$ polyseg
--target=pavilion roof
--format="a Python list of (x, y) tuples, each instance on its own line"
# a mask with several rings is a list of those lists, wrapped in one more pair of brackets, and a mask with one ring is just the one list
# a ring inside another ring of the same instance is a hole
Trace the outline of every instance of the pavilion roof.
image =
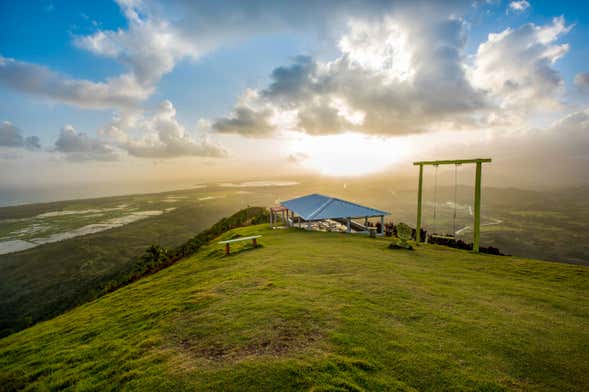
[(333, 197), (317, 194), (308, 195), (281, 202), (281, 205), (293, 211), (307, 221), (342, 218), (356, 218), (382, 216), (388, 215), (391, 213), (364, 206), (348, 201)]

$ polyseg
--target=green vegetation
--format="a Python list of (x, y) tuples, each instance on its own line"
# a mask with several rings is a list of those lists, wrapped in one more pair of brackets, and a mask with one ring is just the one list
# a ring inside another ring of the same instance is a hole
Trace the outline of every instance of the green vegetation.
[[(501, 252), (524, 257), (586, 265), (589, 265), (589, 231), (586, 226), (589, 221), (589, 186), (571, 189), (567, 188), (542, 192), (509, 188), (485, 188), (483, 192), (481, 228), (481, 246), (492, 246), (498, 248)], [(450, 204), (454, 199), (454, 189), (450, 187), (439, 187), (437, 197), (439, 204), (435, 231), (441, 234), (449, 233), (453, 230), (452, 217), (454, 210)], [(388, 207), (394, 214), (392, 219), (415, 225), (415, 191), (403, 193), (399, 192), (393, 195), (394, 207)], [(472, 204), (473, 187), (458, 186), (458, 201), (461, 207), (457, 212), (457, 228), (472, 225), (473, 218), (466, 207)], [(423, 214), (426, 230), (431, 233), (434, 229), (433, 224), (433, 189), (425, 189), (424, 200), (426, 204)], [(472, 230), (467, 230), (459, 237), (468, 242), (472, 242)]]
[(229, 230), (235, 228), (248, 225), (257, 224), (268, 221), (268, 214), (265, 208), (261, 207), (250, 207), (241, 210), (229, 217), (222, 219), (210, 228), (200, 233), (183, 244), (171, 250), (169, 250), (159, 245), (152, 245), (148, 247), (142, 256), (136, 263), (132, 264), (130, 270), (121, 272), (113, 279), (100, 285), (94, 292), (93, 298), (88, 299), (94, 299), (108, 292), (111, 292), (130, 283), (168, 267), (181, 259), (191, 255), (198, 251), (200, 247)]
[[(36, 236), (48, 236), (143, 211), (168, 211), (158, 216), (152, 216), (117, 228), (43, 245), (16, 253), (0, 255), (0, 336), (4, 336), (56, 315), (94, 298), (112, 283), (121, 282), (133, 271), (142, 271), (142, 253), (153, 244), (172, 250), (235, 210), (252, 205), (268, 206), (280, 200), (311, 192), (321, 192), (393, 212), (389, 220), (415, 225), (415, 178), (405, 184), (394, 178), (378, 177), (350, 179), (303, 178), (298, 186), (230, 188), (212, 185), (202, 188), (163, 193), (68, 201), (0, 208), (0, 241), (16, 237), (15, 232), (26, 230), (17, 238), (28, 241)], [(497, 247), (504, 253), (527, 257), (589, 265), (589, 232), (585, 226), (589, 219), (588, 187), (542, 192), (508, 189), (486, 188), (483, 193), (481, 245)], [(452, 209), (445, 203), (454, 199), (453, 188), (439, 187), (438, 231), (445, 232), (452, 227)], [(467, 207), (472, 203), (473, 188), (460, 186), (458, 190), (458, 228), (473, 223)], [(425, 188), (424, 193), (424, 226), (430, 231), (432, 212), (433, 189)], [(41, 220), (38, 215), (63, 211), (101, 211), (96, 213), (44, 216)], [(472, 232), (466, 231), (462, 238), (472, 242)]]
[(389, 241), (353, 235), (269, 229), (266, 225), (239, 228), (224, 234), (221, 239), (262, 233), (261, 248), (235, 247), (232, 255), (224, 256), (222, 247), (213, 241), (193, 255), (165, 269), (71, 311), (0, 340), (0, 384), (4, 389), (147, 390), (450, 390), (496, 391), (501, 390), (583, 391), (589, 389), (589, 270), (585, 267), (471, 253), (427, 244), (412, 251), (387, 249)]
[[(39, 204), (0, 209), (0, 236), (14, 229), (15, 224), (22, 225), (36, 222), (32, 217), (49, 212), (94, 210), (99, 209), (107, 210), (126, 205), (125, 209), (106, 211), (119, 214), (137, 211), (175, 209), (158, 216), (154, 216), (112, 229), (44, 245), (16, 253), (0, 255), (0, 337), (27, 327), (39, 321), (51, 318), (91, 299), (124, 283), (132, 276), (147, 270), (142, 255), (147, 247), (153, 244), (172, 249), (182, 244), (223, 217), (231, 214), (239, 206), (247, 207), (240, 201), (244, 197), (236, 192), (217, 189), (199, 189), (171, 193), (118, 197)], [(49, 217), (50, 233), (66, 231), (93, 222), (82, 214)], [(261, 202), (268, 202), (269, 196), (257, 195)], [(202, 197), (217, 197), (203, 202)]]
[(589, 221), (589, 186), (576, 188), (542, 192), (524, 191), (513, 189), (500, 189), (492, 188), (485, 193), (488, 203), (487, 211), (489, 215), (502, 221), (500, 225), (481, 227), (483, 243), (496, 246), (505, 253), (546, 260), (563, 261), (576, 264), (589, 265), (589, 231), (586, 226)]

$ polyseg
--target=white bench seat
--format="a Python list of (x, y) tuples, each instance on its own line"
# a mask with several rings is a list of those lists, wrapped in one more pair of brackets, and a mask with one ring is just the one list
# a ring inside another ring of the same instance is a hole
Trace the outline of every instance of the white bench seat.
[(254, 236), (242, 237), (234, 239), (222, 241), (217, 242), (220, 244), (224, 244), (242, 241), (247, 240), (256, 239), (262, 237), (262, 235), (256, 235)]
[(242, 237), (229, 240), (219, 241), (218, 244), (225, 244), (225, 254), (228, 255), (230, 254), (230, 244), (236, 242), (251, 240), (252, 240), (253, 246), (257, 248), (257, 242), (256, 240), (261, 237), (263, 236), (261, 235), (253, 235), (255, 236)]

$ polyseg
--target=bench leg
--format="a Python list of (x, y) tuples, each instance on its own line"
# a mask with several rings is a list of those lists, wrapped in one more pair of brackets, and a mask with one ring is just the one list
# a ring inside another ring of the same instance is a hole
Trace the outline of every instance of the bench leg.
[(253, 240), (253, 245), (255, 249), (257, 246), (257, 242), (255, 237)]
[(227, 243), (225, 245), (225, 254), (228, 255), (230, 254), (230, 245), (231, 244)]

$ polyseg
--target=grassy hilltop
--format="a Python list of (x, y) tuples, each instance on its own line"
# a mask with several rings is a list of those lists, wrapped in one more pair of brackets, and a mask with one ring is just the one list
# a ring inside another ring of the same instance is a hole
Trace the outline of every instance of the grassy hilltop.
[[(415, 223), (415, 190), (399, 179), (378, 177), (349, 179), (318, 179), (303, 177), (296, 186), (279, 186), (267, 181), (239, 184), (202, 184), (191, 189), (160, 193), (65, 201), (0, 208), (0, 337), (8, 335), (43, 320), (50, 319), (97, 296), (106, 285), (135, 269), (146, 248), (153, 244), (171, 248), (179, 245), (237, 209), (252, 205), (265, 206), (308, 193), (319, 192), (368, 205), (393, 213), (386, 221)], [(588, 187), (550, 192), (537, 192), (512, 189), (486, 188), (484, 192), (481, 245), (498, 247), (503, 253), (525, 257), (589, 265), (589, 232), (585, 228), (585, 222), (589, 221)], [(33, 241), (78, 230), (149, 211), (162, 213), (106, 230), (48, 243), (18, 252), (3, 254), (3, 243), (14, 240)], [(431, 225), (433, 193), (429, 187), (424, 190), (424, 227), (429, 231), (450, 232), (453, 228), (453, 212), (454, 188), (438, 187), (439, 208), (436, 227)], [(473, 225), (469, 212), (473, 191), (471, 187), (459, 186), (458, 192), (457, 228)], [(466, 229), (461, 239), (472, 242), (472, 230)]]
[(387, 249), (387, 240), (340, 234), (268, 229), (267, 224), (237, 229), (225, 234), (224, 238), (255, 233), (263, 234), (261, 249), (236, 248), (236, 253), (227, 257), (215, 242), (171, 267), (67, 313), (0, 340), (0, 388), (38, 390), (64, 388), (79, 390), (118, 390), (123, 387), (136, 390), (396, 390), (589, 390), (589, 269), (585, 267), (471, 253), (426, 245), (413, 252)]

